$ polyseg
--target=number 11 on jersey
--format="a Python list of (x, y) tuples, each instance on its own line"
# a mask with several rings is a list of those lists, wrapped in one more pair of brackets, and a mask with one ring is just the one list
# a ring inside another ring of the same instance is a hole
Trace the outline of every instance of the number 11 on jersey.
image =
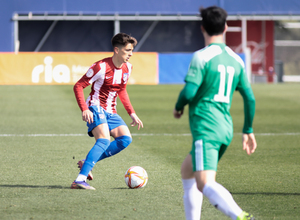
[[(220, 74), (220, 82), (218, 94), (215, 95), (214, 98), (215, 101), (220, 102), (229, 103), (230, 99), (231, 90), (232, 84), (233, 79), (235, 70), (233, 67), (229, 66), (225, 67), (224, 65), (218, 65), (218, 71)], [(226, 91), (226, 95), (225, 92), (226, 80), (226, 76), (228, 74)]]

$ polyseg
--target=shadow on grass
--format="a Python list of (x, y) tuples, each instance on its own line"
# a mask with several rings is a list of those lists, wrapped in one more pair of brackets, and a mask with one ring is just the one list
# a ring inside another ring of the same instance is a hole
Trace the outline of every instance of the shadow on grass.
[(70, 189), (70, 187), (55, 185), (50, 185), (46, 186), (48, 185), (43, 186), (39, 185), (0, 185), (0, 187), (13, 188), (41, 188), (56, 189)]
[[(70, 187), (55, 185), (47, 185), (43, 186), (39, 185), (0, 185), (0, 189), (1, 187), (6, 188), (39, 188), (56, 189), (71, 189)], [(111, 188), (114, 190), (131, 190), (130, 188), (126, 187), (120, 187), (116, 188)]]

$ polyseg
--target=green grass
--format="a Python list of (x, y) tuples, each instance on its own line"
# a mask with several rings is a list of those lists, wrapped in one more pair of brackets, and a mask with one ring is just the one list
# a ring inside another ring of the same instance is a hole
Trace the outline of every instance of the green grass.
[[(132, 144), (120, 154), (97, 163), (93, 171), (95, 179), (91, 183), (97, 191), (71, 190), (70, 185), (78, 174), (77, 161), (84, 158), (94, 143), (93, 139), (86, 136), (86, 127), (74, 97), (71, 86), (0, 86), (0, 151), (1, 171), (0, 194), (0, 219), (140, 219), (147, 220), (184, 219), (180, 173), (181, 163), (190, 149), (191, 136), (178, 134), (189, 134), (187, 111), (181, 120), (175, 120), (172, 115), (174, 105), (182, 85), (167, 85), (149, 86), (129, 85), (128, 90), (133, 106), (144, 124), (144, 128), (138, 132), (136, 127), (129, 127), (134, 136)], [(239, 93), (235, 94), (231, 111), (233, 116), (235, 136), (230, 146), (219, 164), (217, 180), (229, 190), (237, 202), (243, 209), (252, 213), (260, 220), (279, 220), (300, 219), (300, 116), (300, 84), (254, 84), (253, 88), (257, 102), (257, 108), (254, 125), (258, 146), (256, 153), (249, 157), (241, 148), (241, 133), (243, 122), (243, 104)], [(145, 188), (136, 190), (128, 189), (124, 182), (125, 171), (132, 165), (140, 165), (148, 171), (149, 181)], [(202, 220), (220, 219), (229, 220), (205, 199), (203, 203)], [(131, 121), (119, 101), (118, 112), (129, 125)], [(56, 134), (56, 136), (29, 136), (32, 134)], [(61, 134), (82, 134), (82, 136), (58, 136)], [(14, 134), (6, 137), (2, 134)]]

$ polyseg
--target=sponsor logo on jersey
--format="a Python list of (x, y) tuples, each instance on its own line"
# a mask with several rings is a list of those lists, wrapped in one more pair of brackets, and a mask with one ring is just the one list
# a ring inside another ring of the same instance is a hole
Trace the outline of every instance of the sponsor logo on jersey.
[(124, 73), (123, 76), (123, 80), (126, 85), (128, 78), (128, 73)]
[(195, 77), (195, 74), (192, 72), (188, 72), (188, 74), (186, 75), (193, 77)]

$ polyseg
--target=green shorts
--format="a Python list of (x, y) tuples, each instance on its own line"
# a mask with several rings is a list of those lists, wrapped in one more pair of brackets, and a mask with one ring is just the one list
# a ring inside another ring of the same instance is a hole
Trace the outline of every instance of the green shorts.
[(190, 153), (192, 157), (193, 171), (196, 172), (194, 171), (212, 170), (217, 171), (217, 166), (219, 161), (226, 150), (228, 146), (216, 141), (206, 141), (202, 139), (193, 142), (192, 149)]

